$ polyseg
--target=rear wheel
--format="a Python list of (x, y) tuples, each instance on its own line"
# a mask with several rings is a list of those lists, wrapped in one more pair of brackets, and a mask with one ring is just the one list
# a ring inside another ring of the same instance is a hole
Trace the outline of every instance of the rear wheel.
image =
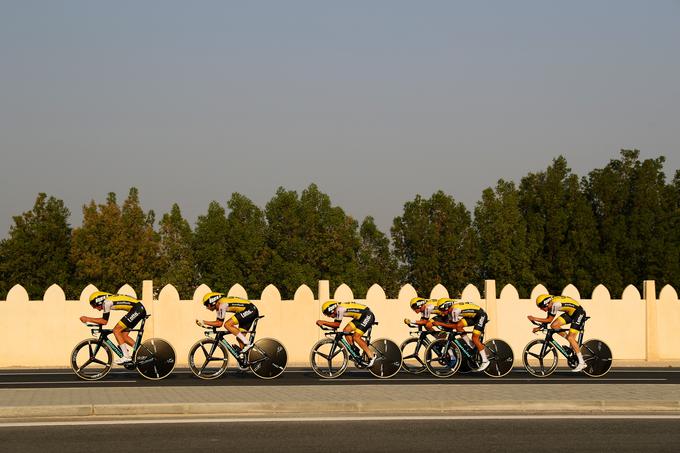
[(263, 379), (272, 379), (277, 377), (283, 373), (287, 364), (287, 351), (281, 343), (274, 339), (268, 338), (257, 340), (254, 346), (248, 353), (248, 359), (250, 366), (250, 370), (257, 376)]
[(583, 371), (586, 375), (593, 377), (599, 377), (608, 373), (612, 365), (612, 354), (610, 349), (607, 344), (600, 340), (596, 339), (590, 339), (583, 344), (581, 349), (586, 366)]
[(196, 342), (191, 348), (189, 352), (188, 359), (189, 367), (193, 374), (199, 378), (208, 380), (220, 377), (227, 369), (229, 355), (227, 349), (222, 343), (211, 338), (205, 338)]
[(462, 359), (462, 354), (456, 344), (446, 339), (437, 339), (428, 346), (425, 353), (425, 360), (427, 368), (434, 376), (442, 378), (449, 377), (456, 373), (461, 365)]
[(99, 344), (97, 339), (86, 339), (77, 344), (72, 351), (70, 363), (73, 370), (78, 377), (85, 380), (99, 380), (108, 374), (112, 366), (112, 350), (105, 344)]
[(317, 375), (323, 378), (330, 379), (335, 378), (343, 374), (347, 367), (348, 363), (348, 351), (343, 347), (330, 338), (326, 338), (321, 340), (314, 345), (310, 353), (310, 363), (313, 370)]
[(485, 342), (485, 352), (490, 363), (484, 371), (484, 373), (491, 377), (502, 377), (508, 374), (512, 369), (514, 359), (514, 355), (512, 349), (505, 341), (498, 339), (492, 339)]
[(402, 354), (400, 348), (393, 341), (386, 339), (379, 339), (371, 342), (370, 347), (371, 350), (376, 357), (375, 363), (368, 369), (370, 373), (379, 378), (388, 378), (393, 376), (399, 371), (402, 366)]
[(159, 380), (168, 376), (173, 370), (176, 364), (174, 348), (167, 341), (157, 338), (153, 338), (145, 341), (141, 344), (135, 353), (134, 361), (139, 374), (148, 379), (153, 380)]
[(546, 377), (553, 373), (557, 367), (558, 359), (557, 351), (553, 345), (541, 339), (537, 339), (529, 343), (525, 348), (523, 354), (523, 361), (526, 371), (534, 377)]

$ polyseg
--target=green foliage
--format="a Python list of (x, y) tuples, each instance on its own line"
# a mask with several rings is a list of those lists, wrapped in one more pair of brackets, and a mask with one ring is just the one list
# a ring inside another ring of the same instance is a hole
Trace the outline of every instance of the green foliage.
[(596, 283), (592, 276), (596, 261), (596, 249), (598, 241), (596, 222), (587, 200), (581, 189), (578, 177), (570, 172), (565, 158), (561, 156), (553, 160), (553, 164), (544, 172), (530, 174), (522, 179), (520, 186), (520, 208), (527, 222), (527, 249), (530, 254), (530, 261), (537, 283), (543, 283), (552, 291), (559, 291), (572, 282), (583, 293), (591, 292)]
[(359, 232), (361, 239), (361, 243), (358, 254), (358, 266), (359, 282), (355, 290), (355, 294), (364, 294), (375, 283), (381, 286), (389, 297), (397, 297), (401, 282), (399, 266), (396, 259), (390, 249), (389, 238), (375, 226), (373, 217), (369, 216), (365, 218), (361, 225)]
[(462, 290), (467, 283), (477, 283), (479, 267), (478, 248), (475, 232), (472, 227), (470, 213), (462, 203), (458, 203), (450, 196), (439, 190), (429, 199), (424, 199), (418, 194), (413, 201), (405, 203), (403, 215), (394, 219), (393, 226), (391, 231), (396, 255), (404, 267), (407, 282), (413, 285), (420, 294), (428, 294), (432, 287), (440, 283), (452, 289), (452, 293)]
[(71, 237), (71, 229), (68, 223), (70, 213), (62, 201), (40, 192), (31, 210), (13, 218), (14, 224), (10, 230), (8, 238), (0, 242), (0, 280), (2, 284), (2, 298), (14, 284), (21, 284), (27, 291), (31, 299), (41, 299), (47, 287), (56, 282), (68, 295), (71, 291), (73, 270), (69, 260)]
[(519, 205), (519, 192), (514, 183), (500, 179), (497, 184), (495, 189), (488, 188), (482, 193), (482, 198), (477, 204), (475, 211), (474, 227), (478, 236), (480, 251), (480, 277), (485, 280), (490, 279), (496, 280), (499, 290), (507, 284), (512, 284), (524, 298), (528, 296), (536, 281), (530, 264), (530, 257), (527, 245), (527, 224)]
[(76, 280), (82, 287), (90, 283), (103, 290), (113, 291), (125, 284), (130, 284), (141, 294), (141, 282), (146, 279), (153, 279), (158, 273), (159, 238), (153, 227), (154, 216), (153, 212), (145, 213), (140, 206), (137, 188), (131, 188), (122, 207), (118, 206), (114, 192), (109, 194), (105, 204), (97, 205), (92, 201), (83, 207), (83, 226), (73, 230), (71, 257), (76, 269)]
[(177, 290), (181, 298), (190, 299), (198, 284), (197, 273), (192, 245), (193, 235), (190, 225), (182, 216), (180, 209), (177, 204), (173, 204), (171, 212), (164, 215), (159, 224), (159, 234), (160, 238), (159, 249), (159, 269), (160, 281), (155, 283), (161, 288), (168, 284), (173, 285)]

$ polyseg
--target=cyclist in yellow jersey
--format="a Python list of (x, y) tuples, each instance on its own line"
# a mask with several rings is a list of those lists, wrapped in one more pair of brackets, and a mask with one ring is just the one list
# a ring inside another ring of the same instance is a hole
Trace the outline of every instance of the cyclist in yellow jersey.
[[(204, 296), (202, 300), (204, 305), (208, 310), (217, 311), (217, 319), (214, 321), (206, 321), (196, 320), (197, 325), (201, 326), (220, 327), (224, 326), (229, 332), (235, 336), (241, 347), (241, 355), (245, 355), (253, 346), (245, 336), (241, 330), (247, 331), (250, 327), (255, 319), (259, 317), (259, 312), (255, 304), (247, 300), (235, 297), (229, 297), (222, 293), (214, 292), (210, 292)], [(235, 314), (225, 321), (227, 313), (233, 313)]]
[(472, 348), (473, 344), (482, 359), (481, 365), (474, 371), (484, 371), (489, 365), (489, 361), (485, 351), (485, 347), (481, 340), (481, 336), (484, 332), (486, 323), (488, 323), (488, 314), (479, 306), (470, 302), (459, 301), (452, 299), (440, 299), (438, 304), (447, 306), (448, 308), (445, 312), (448, 316), (445, 321), (434, 321), (434, 325), (449, 329), (454, 329), (459, 332), (465, 332), (464, 327), (473, 326), (472, 337), (472, 345), (466, 334), (462, 337)]
[(84, 323), (93, 323), (101, 325), (106, 325), (109, 319), (111, 310), (119, 310), (127, 312), (116, 325), (112, 331), (123, 353), (123, 357), (115, 360), (115, 364), (123, 364), (132, 361), (132, 348), (135, 344), (133, 339), (129, 335), (129, 330), (133, 328), (146, 314), (143, 304), (138, 300), (132, 297), (124, 295), (114, 295), (106, 292), (96, 291), (89, 296), (90, 305), (97, 310), (103, 311), (103, 315), (98, 318), (83, 316), (80, 317), (80, 321)]
[(340, 302), (329, 300), (322, 305), (322, 311), (325, 316), (334, 318), (333, 322), (319, 320), (315, 323), (319, 326), (326, 326), (335, 329), (339, 328), (342, 321), (343, 317), (348, 317), (353, 319), (345, 325), (343, 331), (353, 333), (347, 336), (348, 341), (353, 347), (355, 342), (365, 353), (368, 359), (366, 366), (371, 367), (375, 362), (375, 356), (361, 336), (375, 323), (375, 316), (369, 308), (365, 305), (354, 302)]
[[(413, 323), (424, 326), (428, 330), (433, 330), (434, 325), (434, 321), (445, 321), (449, 308), (452, 303), (450, 299), (428, 299), (417, 297), (410, 300), (410, 306), (414, 312), (421, 315), (421, 318)], [(405, 318), (404, 323), (408, 325), (412, 323), (412, 320)]]
[[(551, 329), (560, 329), (563, 325), (570, 324), (569, 334), (562, 332), (560, 334), (568, 340), (572, 349), (577, 356), (578, 360), (578, 365), (571, 370), (574, 372), (581, 372), (586, 366), (584, 359), (577, 341), (577, 336), (584, 328), (586, 313), (582, 306), (575, 300), (566, 296), (556, 296), (545, 294), (537, 296), (536, 303), (538, 308), (548, 313), (547, 318), (539, 318), (529, 315), (528, 320), (551, 325)], [(532, 330), (537, 331), (541, 328), (537, 327)]]

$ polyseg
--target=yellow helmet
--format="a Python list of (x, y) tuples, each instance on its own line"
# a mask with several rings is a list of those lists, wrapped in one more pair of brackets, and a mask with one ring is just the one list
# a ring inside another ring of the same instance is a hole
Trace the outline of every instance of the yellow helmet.
[(552, 296), (547, 294), (540, 294), (536, 299), (536, 305), (540, 308), (544, 308), (549, 304), (552, 299)]
[(437, 301), (437, 308), (439, 311), (446, 312), (452, 307), (455, 302), (455, 300), (447, 298), (442, 298)]
[(329, 300), (322, 305), (322, 312), (325, 316), (332, 317), (332, 314), (336, 311), (338, 307), (338, 303), (337, 302), (333, 300)]
[(414, 311), (420, 308), (426, 304), (427, 303), (427, 299), (419, 297), (413, 297), (410, 302), (410, 306)]
[(214, 307), (219, 300), (224, 297), (224, 293), (214, 292), (209, 292), (203, 297), (202, 302), (205, 307)]
[(89, 297), (89, 302), (92, 307), (97, 307), (101, 306), (108, 297), (112, 296), (112, 294), (106, 292), (100, 291), (94, 291)]

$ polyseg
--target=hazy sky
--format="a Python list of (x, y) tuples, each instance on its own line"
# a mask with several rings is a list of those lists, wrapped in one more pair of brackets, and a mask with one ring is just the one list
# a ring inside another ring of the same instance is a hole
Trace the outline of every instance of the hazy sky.
[(573, 170), (582, 175), (618, 156), (619, 148), (640, 148), (644, 158), (666, 155), (669, 176), (680, 166), (680, 1), (356, 1), (176, 1), (0, 1), (0, 238), (12, 225), (11, 216), (30, 209), (39, 191), (64, 199), (72, 213), (72, 224), (80, 225), (82, 205), (93, 198), (100, 203), (113, 190), (122, 202), (130, 186), (139, 187), (144, 209), (155, 209), (158, 219), (176, 201), (192, 224), (213, 199), (224, 203), (236, 190), (263, 207), (279, 186), (300, 191), (313, 182), (358, 221), (371, 214), (385, 232), (408, 200), (442, 189), (473, 209), (483, 190), (501, 178), (517, 181), (528, 172), (544, 170), (559, 153), (565, 155)]

